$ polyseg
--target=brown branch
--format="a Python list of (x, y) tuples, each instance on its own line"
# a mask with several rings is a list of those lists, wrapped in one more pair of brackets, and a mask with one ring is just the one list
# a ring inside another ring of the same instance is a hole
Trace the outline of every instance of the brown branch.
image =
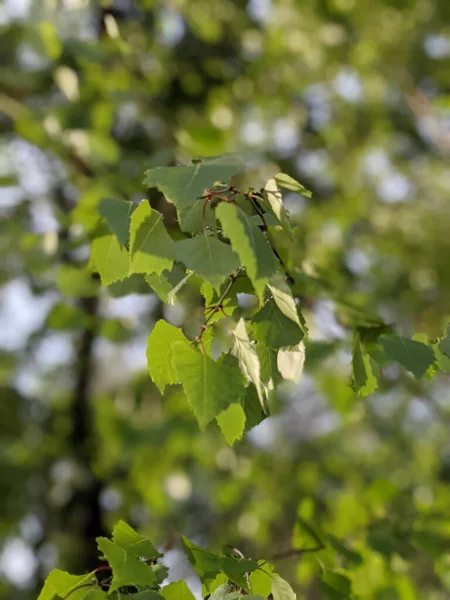
[(270, 560), (280, 560), (294, 556), (301, 556), (306, 553), (312, 553), (320, 551), (326, 547), (322, 544), (315, 547), (298, 549), (293, 548), (283, 551), (272, 556)]

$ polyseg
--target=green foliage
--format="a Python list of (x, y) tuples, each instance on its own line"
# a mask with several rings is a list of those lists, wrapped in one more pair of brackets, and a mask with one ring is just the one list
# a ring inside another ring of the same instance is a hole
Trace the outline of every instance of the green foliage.
[[(280, 572), (300, 598), (348, 598), (366, 600), (447, 600), (450, 593), (448, 557), (450, 482), (448, 377), (450, 372), (449, 329), (450, 283), (450, 212), (448, 208), (449, 0), (255, 2), (156, 2), (152, 0), (46, 2), (4, 2), (1, 11), (0, 324), (0, 514), (0, 600), (35, 600), (50, 569), (83, 574), (104, 567), (73, 594), (64, 576), (55, 597), (156, 599), (169, 592), (190, 597), (185, 584), (161, 587), (166, 567), (151, 558), (155, 586), (140, 591), (130, 585), (108, 594), (111, 577), (107, 563), (98, 563), (95, 538), (106, 538), (119, 519), (135, 525), (161, 549), (174, 547), (177, 531), (214, 550), (229, 542), (246, 556), (272, 556), (276, 568), (261, 560), (248, 577), (252, 593), (245, 593), (246, 574), (229, 572), (241, 584), (238, 588), (221, 570), (209, 585), (213, 598), (272, 598), (273, 572)], [(178, 563), (179, 549), (168, 555), (172, 580), (185, 579), (194, 593), (200, 586)], [(207, 373), (207, 393), (193, 393), (200, 374)], [(202, 432), (192, 406), (200, 416), (215, 414)], [(113, 538), (114, 553), (123, 557), (124, 547)], [(144, 347), (149, 334), (147, 368)]]
[[(155, 600), (163, 598), (167, 600), (193, 600), (194, 596), (185, 582), (181, 581), (161, 585), (168, 576), (167, 568), (162, 578), (158, 578), (156, 569), (160, 566), (156, 561), (164, 556), (157, 552), (150, 540), (139, 534), (124, 522), (120, 521), (113, 529), (112, 541), (106, 538), (96, 538), (101, 557), (108, 562), (85, 576), (76, 576), (57, 570), (52, 571), (47, 578), (38, 600), (56, 600), (74, 597), (78, 600), (99, 600), (103, 598), (119, 598), (130, 597), (134, 600)], [(234, 551), (227, 554), (215, 553), (194, 544), (182, 536), (180, 545), (204, 586), (209, 590), (210, 598), (249, 598), (262, 599), (268, 596), (253, 595), (250, 575), (262, 568), (257, 562), (237, 555)], [(269, 576), (272, 595), (278, 600), (295, 600), (295, 595), (287, 582), (273, 572), (273, 567), (264, 561), (264, 574)], [(228, 583), (216, 586), (214, 583), (218, 576), (225, 578)], [(108, 572), (108, 577), (101, 577), (97, 574)], [(255, 586), (260, 588), (261, 584), (255, 579)]]

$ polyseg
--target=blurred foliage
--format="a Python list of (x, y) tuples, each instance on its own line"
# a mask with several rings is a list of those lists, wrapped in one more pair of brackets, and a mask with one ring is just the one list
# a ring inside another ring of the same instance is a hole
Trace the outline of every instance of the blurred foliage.
[[(293, 547), (307, 548), (317, 535), (326, 537), (325, 549), (277, 561), (277, 570), (293, 584), (299, 598), (446, 599), (450, 592), (450, 450), (448, 440), (450, 398), (447, 374), (417, 380), (404, 369), (388, 365), (379, 391), (362, 400), (349, 388), (351, 342), (347, 327), (358, 326), (361, 339), (369, 345), (372, 325), (381, 318), (406, 337), (420, 331), (422, 341), (438, 339), (450, 317), (449, 111), (450, 107), (450, 5), (447, 0), (348, 0), (154, 1), (31, 0), (26, 10), (24, 2), (6, 2), (0, 9), (0, 125), (2, 130), (0, 172), (0, 252), (1, 518), (0, 599), (32, 600), (53, 566), (83, 574), (98, 565), (94, 537), (108, 535), (118, 517), (127, 520), (162, 546), (178, 531), (215, 551), (228, 542), (248, 556), (273, 556)], [(306, 372), (300, 385), (278, 394), (278, 413), (229, 449), (217, 427), (200, 433), (181, 390), (162, 396), (149, 378), (145, 362), (146, 337), (154, 322), (163, 316), (193, 337), (204, 319), (198, 281), (190, 281), (177, 294), (175, 304), (163, 304), (139, 275), (100, 290), (98, 283), (85, 277), (89, 241), (103, 225), (96, 207), (102, 198), (151, 201), (169, 224), (175, 215), (161, 194), (142, 185), (142, 173), (151, 167), (189, 162), (192, 156), (244, 152), (247, 170), (239, 184), (260, 187), (279, 170), (294, 176), (313, 191), (313, 198), (286, 197), (286, 205), (295, 220), (296, 261), (303, 273), (302, 302), (311, 337), (306, 350)], [(442, 371), (450, 372), (444, 341), (435, 350)], [(175, 549), (171, 561), (181, 561)]]

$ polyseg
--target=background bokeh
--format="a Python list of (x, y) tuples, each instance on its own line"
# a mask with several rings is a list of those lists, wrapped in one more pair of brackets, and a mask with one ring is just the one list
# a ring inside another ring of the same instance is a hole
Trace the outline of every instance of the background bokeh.
[[(386, 370), (379, 392), (359, 400), (349, 387), (351, 340), (349, 327), (375, 314), (408, 336), (418, 332), (432, 339), (442, 335), (450, 315), (450, 3), (446, 0), (103, 0), (4, 0), (0, 7), (0, 386), (0, 599), (35, 599), (45, 574), (54, 566), (80, 573), (96, 566), (95, 536), (108, 534), (117, 518), (124, 518), (162, 546), (178, 531), (214, 549), (231, 542), (247, 555), (269, 557), (290, 547), (297, 514), (316, 523), (348, 545), (340, 553), (358, 599), (445, 600), (450, 595), (450, 390), (448, 374), (419, 381), (395, 366)], [(158, 192), (145, 190), (141, 178), (146, 167), (187, 162), (193, 157), (239, 151), (246, 157), (245, 184), (260, 187), (280, 169), (297, 178), (314, 193), (311, 199), (289, 194), (285, 203), (300, 227), (298, 256), (305, 273), (323, 279), (323, 286), (307, 288), (303, 308), (311, 333), (305, 375), (298, 387), (279, 392), (279, 411), (230, 449), (216, 427), (200, 433), (181, 391), (174, 388), (163, 399), (147, 374), (145, 352), (147, 336), (158, 317), (195, 331), (202, 320), (201, 299), (195, 285), (187, 286), (174, 306), (163, 306), (142, 279), (130, 279), (104, 290), (85, 273), (89, 236), (98, 224), (97, 202), (104, 196), (160, 203)], [(299, 598), (324, 599), (316, 584), (317, 556), (281, 560), (278, 569), (294, 585)], [(165, 557), (179, 578), (190, 574), (174, 548)]]

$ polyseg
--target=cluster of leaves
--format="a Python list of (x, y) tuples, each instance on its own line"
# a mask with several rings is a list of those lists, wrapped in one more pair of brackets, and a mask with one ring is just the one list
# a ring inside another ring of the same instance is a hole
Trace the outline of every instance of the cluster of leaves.
[[(65, 600), (69, 597), (73, 600), (99, 600), (108, 598), (115, 600), (131, 596), (130, 600), (195, 600), (185, 581), (166, 582), (169, 575), (168, 569), (158, 561), (163, 558), (150, 541), (138, 533), (123, 521), (119, 521), (112, 531), (112, 540), (102, 537), (97, 539), (98, 550), (106, 564), (85, 575), (76, 576), (57, 569), (51, 572), (47, 578), (38, 600)], [(263, 600), (269, 597), (273, 600), (295, 600), (295, 595), (289, 584), (274, 572), (274, 567), (266, 561), (258, 561), (244, 558), (238, 550), (226, 547), (223, 553), (215, 553), (194, 544), (186, 538), (181, 537), (181, 546), (185, 554), (202, 583), (203, 593), (210, 600)]]
[[(194, 340), (189, 340), (180, 329), (163, 320), (157, 322), (148, 340), (147, 358), (150, 375), (162, 394), (168, 385), (181, 383), (201, 430), (215, 418), (230, 445), (270, 414), (272, 391), (283, 381), (299, 382), (305, 361), (305, 341), (308, 331), (300, 309), (303, 271), (297, 249), (298, 235), (283, 204), (281, 188), (309, 196), (310, 192), (290, 176), (280, 173), (268, 181), (264, 189), (258, 192), (251, 188), (244, 194), (227, 181), (242, 170), (244, 160), (238, 155), (224, 155), (219, 157), (196, 159), (191, 166), (158, 167), (145, 172), (145, 185), (156, 187), (176, 209), (178, 227), (171, 229), (165, 225), (163, 215), (144, 200), (139, 205), (121, 200), (102, 199), (97, 207), (104, 220), (96, 231), (92, 244), (90, 268), (99, 274), (103, 285), (109, 285), (133, 275), (141, 275), (163, 302), (172, 302), (181, 288), (192, 276), (200, 279), (200, 290), (204, 300), (204, 320)], [(382, 367), (392, 362), (401, 364), (418, 378), (449, 368), (448, 339), (431, 343), (424, 339), (406, 339), (394, 333), (391, 328), (380, 321), (367, 319), (355, 329), (353, 352), (353, 388), (358, 395), (365, 396), (377, 388)], [(246, 311), (238, 295), (245, 294), (250, 300)]]

